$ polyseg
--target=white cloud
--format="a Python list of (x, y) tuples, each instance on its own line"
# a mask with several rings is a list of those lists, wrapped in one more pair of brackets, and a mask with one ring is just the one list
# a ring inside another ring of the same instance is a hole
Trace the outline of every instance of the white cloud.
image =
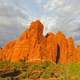
[(41, 4), (43, 0), (34, 0), (36, 3)]
[(55, 31), (52, 29), (53, 26), (55, 30), (56, 29), (56, 25), (57, 17), (53, 17), (55, 18), (48, 16), (42, 16), (40, 19), (44, 25), (45, 31), (44, 29), (44, 34), (45, 34), (51, 31)]
[(48, 0), (47, 3), (44, 4), (43, 7), (46, 11), (51, 11), (55, 9), (55, 8), (59, 8), (63, 6), (64, 4), (64, 0)]
[[(8, 30), (9, 28), (8, 32), (11, 32), (14, 26), (15, 31), (16, 30), (20, 29), (19, 33), (22, 29), (23, 28), (29, 26), (31, 22), (32, 21), (36, 19), (40, 19), (43, 24), (44, 24), (45, 28), (45, 33), (50, 32), (48, 31), (58, 32), (56, 31), (61, 31), (68, 35), (67, 33), (69, 32), (70, 33), (76, 33), (73, 35), (77, 36), (76, 35), (80, 33), (80, 32), (77, 31), (80, 31), (79, 24), (80, 26), (80, 0), (34, 0), (34, 2), (31, 0), (0, 0), (0, 26), (1, 26), (0, 28), (1, 36), (3, 33), (1, 31), (3, 30), (4, 32), (7, 31), (7, 27), (9, 27)], [(80, 41), (78, 40), (76, 39), (76, 41)], [(2, 41), (1, 38), (0, 40)], [(2, 28), (3, 27), (5, 28)], [(17, 31), (16, 32), (17, 34)]]

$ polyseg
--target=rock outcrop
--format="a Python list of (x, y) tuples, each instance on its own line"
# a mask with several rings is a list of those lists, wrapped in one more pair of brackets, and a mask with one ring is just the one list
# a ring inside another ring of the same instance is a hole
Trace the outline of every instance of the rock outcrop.
[(79, 46), (76, 48), (75, 48), (73, 39), (72, 38), (68, 38), (61, 32), (59, 32), (56, 34), (49, 32), (45, 37), (43, 34), (43, 28), (44, 28), (42, 23), (38, 20), (33, 22), (32, 22), (30, 26), (30, 28), (25, 31), (15, 40), (9, 42), (2, 48), (0, 48), (0, 60), (4, 60), (2, 61), (7, 60), (13, 62), (17, 62), (21, 60), (25, 60), (31, 63), (35, 62), (35, 63), (37, 62), (41, 62), (45, 60), (47, 60), (51, 61), (55, 63), (59, 63), (63, 64), (68, 63), (75, 61), (76, 62), (80, 62), (80, 46)]
[(68, 42), (66, 37), (62, 32), (58, 32), (56, 35), (57, 45), (59, 46), (60, 50), (60, 52), (58, 52), (58, 50), (57, 51), (58, 53), (56, 54), (59, 55), (59, 59), (60, 57), (59, 62), (60, 63), (67, 63), (67, 59), (68, 47)]
[(2, 60), (2, 48), (0, 48), (0, 60)]

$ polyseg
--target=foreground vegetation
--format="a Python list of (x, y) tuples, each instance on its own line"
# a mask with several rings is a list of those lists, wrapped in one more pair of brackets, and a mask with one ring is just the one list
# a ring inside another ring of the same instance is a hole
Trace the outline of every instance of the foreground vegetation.
[(0, 62), (0, 80), (80, 80), (80, 64), (76, 63), (65, 64), (65, 65), (60, 64), (56, 64), (49, 61), (44, 61), (43, 63), (39, 64), (29, 64), (26, 62), (24, 61), (26, 60), (22, 60), (18, 63), (12, 63), (8, 61), (6, 61)]

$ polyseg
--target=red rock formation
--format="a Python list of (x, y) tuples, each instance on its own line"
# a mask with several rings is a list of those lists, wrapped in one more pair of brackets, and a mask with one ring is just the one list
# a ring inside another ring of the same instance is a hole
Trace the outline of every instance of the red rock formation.
[(53, 33), (48, 33), (48, 36), (46, 37), (47, 41), (47, 47), (46, 45), (47, 49), (48, 52), (47, 53), (48, 57), (46, 57), (50, 60), (55, 62), (56, 60), (56, 56), (57, 44), (55, 36)]
[(57, 45), (55, 37), (56, 36), (52, 33), (48, 33), (43, 39), (40, 44), (40, 52), (42, 62), (43, 61), (45, 60), (54, 61), (55, 63), (56, 59), (56, 51), (57, 47), (56, 49)]
[(63, 64), (66, 63), (67, 63), (67, 59), (68, 49), (68, 45), (67, 40), (65, 36), (62, 32), (58, 32), (56, 36), (57, 44), (60, 48), (60, 57), (59, 62)]
[(4, 47), (2, 51), (3, 56), (2, 57), (3, 60), (11, 60), (12, 54), (13, 54), (13, 50), (16, 40), (15, 40), (8, 42)]
[(74, 48), (74, 42), (72, 38), (70, 37), (68, 40), (68, 55), (67, 59), (68, 57), (68, 62), (72, 62), (74, 59), (74, 53), (75, 55), (74, 50), (75, 46)]
[(27, 59), (28, 58), (29, 48), (29, 44), (28, 35), (26, 31), (22, 33), (20, 37), (16, 40), (16, 43), (13, 50), (13, 54), (11, 60), (12, 61), (17, 61), (21, 60), (25, 58)]
[(2, 48), (0, 48), (0, 60), (2, 60)]
[[(37, 21), (32, 22), (29, 29), (22, 33), (21, 36), (20, 36), (15, 40), (11, 41), (4, 46), (3, 49), (0, 49), (0, 60), (8, 60), (13, 62), (17, 62), (23, 59), (24, 59), (29, 62), (41, 62), (45, 60), (48, 60), (53, 62), (57, 62), (63, 64), (68, 63), (73, 61), (78, 62), (80, 62), (80, 47), (75, 48), (74, 46), (74, 42), (72, 38), (67, 39), (65, 35), (61, 32), (58, 32), (56, 35), (50, 32), (51, 33), (49, 33), (45, 36), (43, 36), (43, 24), (41, 24), (41, 22), (37, 20)], [(76, 53), (78, 54), (75, 54)]]
[(80, 45), (78, 45), (74, 50), (74, 59), (73, 57), (74, 62), (76, 62), (80, 63)]
[(40, 44), (42, 39), (43, 39), (43, 25), (39, 22), (41, 21), (36, 20), (38, 21), (32, 22), (32, 23), (28, 31), (28, 35), (29, 39), (28, 37), (29, 41), (29, 50), (28, 61), (30, 62), (34, 60), (40, 60), (40, 54), (39, 47), (40, 49), (39, 44)]

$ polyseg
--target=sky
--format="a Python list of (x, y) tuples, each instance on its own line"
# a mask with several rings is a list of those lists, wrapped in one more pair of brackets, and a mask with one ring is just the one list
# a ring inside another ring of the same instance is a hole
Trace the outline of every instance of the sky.
[(5, 43), (6, 42), (10, 40), (14, 39), (20, 35), (20, 33), (24, 31), (30, 24), (33, 20), (35, 20), (39, 19), (44, 25), (44, 34), (46, 34), (48, 32), (55, 32), (62, 31), (66, 36), (70, 36), (74, 37), (75, 43), (76, 44), (80, 42), (80, 0), (0, 0), (0, 46), (3, 46)]

